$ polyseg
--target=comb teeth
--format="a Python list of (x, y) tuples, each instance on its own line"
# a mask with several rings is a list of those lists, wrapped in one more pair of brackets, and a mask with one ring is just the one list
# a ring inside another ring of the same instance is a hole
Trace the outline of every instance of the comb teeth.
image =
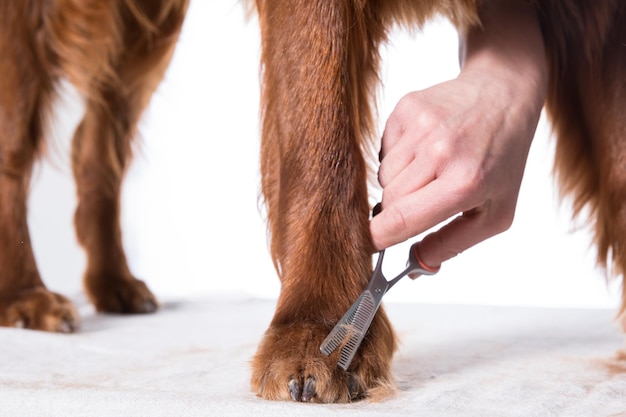
[(361, 294), (355, 303), (350, 308), (340, 320), (325, 339), (321, 345), (320, 350), (324, 355), (328, 356), (336, 349), (340, 346), (347, 336), (350, 327), (355, 315), (363, 294)]
[(374, 312), (375, 306), (375, 301), (371, 292), (372, 291), (366, 290), (360, 300), (353, 319), (352, 324), (356, 330), (363, 332), (367, 329), (371, 321), (371, 317)]
[(342, 349), (338, 364), (343, 370), (347, 370), (362, 341), (369, 326), (376, 312), (376, 304), (371, 291), (365, 291), (360, 298), (356, 309), (345, 326), (341, 326), (343, 336), (332, 341), (338, 346), (348, 335), (349, 339)]
[[(322, 344), (320, 350), (324, 355), (329, 356), (334, 350), (338, 348), (346, 337), (348, 333), (348, 324), (344, 324), (335, 327)], [(354, 315), (353, 314), (348, 317), (347, 321), (351, 321)]]

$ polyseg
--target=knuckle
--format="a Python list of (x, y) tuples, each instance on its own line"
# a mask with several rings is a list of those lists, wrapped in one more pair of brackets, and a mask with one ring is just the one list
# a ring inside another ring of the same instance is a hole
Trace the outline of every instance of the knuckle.
[(402, 134), (402, 119), (397, 112), (393, 112), (386, 121), (385, 126), (383, 133), (382, 140), (382, 151), (386, 150), (385, 149), (385, 145), (390, 141), (394, 139)]
[(442, 137), (438, 137), (440, 138), (432, 141), (429, 147), (429, 158), (433, 161), (444, 161), (449, 159), (453, 152), (454, 147), (449, 141)]
[(421, 107), (421, 101), (419, 98), (419, 94), (415, 93), (409, 93), (400, 98), (396, 107), (399, 113), (404, 114), (402, 113), (408, 112), (412, 113), (412, 112)]
[(484, 201), (483, 194), (484, 185), (478, 175), (464, 171), (457, 174), (450, 182), (453, 188), (452, 193), (455, 197), (455, 201), (461, 206), (470, 207), (474, 207), (481, 206)]
[(401, 98), (396, 107), (396, 112), (402, 119), (411, 119), (416, 121), (418, 125), (425, 129), (432, 129), (440, 124), (443, 116), (436, 106), (430, 105), (428, 101), (424, 99), (422, 94), (419, 92), (414, 92), (406, 95)]

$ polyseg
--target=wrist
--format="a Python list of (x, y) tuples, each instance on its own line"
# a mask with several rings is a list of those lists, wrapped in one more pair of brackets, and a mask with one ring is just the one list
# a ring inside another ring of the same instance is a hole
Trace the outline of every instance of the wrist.
[(498, 2), (500, 1), (485, 2), (479, 11), (482, 25), (470, 29), (460, 37), (460, 61), (462, 70), (459, 78), (469, 75), (478, 75), (507, 87), (519, 99), (531, 100), (534, 106), (541, 108), (546, 95), (548, 74), (547, 62), (541, 30), (533, 9), (529, 5), (514, 1)]

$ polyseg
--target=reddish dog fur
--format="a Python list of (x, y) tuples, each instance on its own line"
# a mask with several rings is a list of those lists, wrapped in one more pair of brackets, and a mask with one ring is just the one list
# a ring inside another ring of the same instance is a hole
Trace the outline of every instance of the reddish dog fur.
[(178, 35), (188, 1), (174, 0), (147, 0), (140, 2), (132, 0), (30, 0), (0, 3), (0, 137), (0, 325), (52, 331), (71, 331), (78, 325), (78, 315), (68, 300), (46, 289), (37, 270), (27, 227), (26, 198), (31, 169), (42, 142), (46, 120), (54, 94), (54, 86), (62, 76), (68, 78), (86, 98), (86, 112), (73, 137), (72, 160), (79, 200), (75, 216), (77, 239), (87, 252), (88, 263), (84, 278), (87, 293), (99, 311), (131, 313), (153, 311), (158, 304), (145, 284), (131, 276), (123, 251), (119, 221), (121, 180), (130, 158), (131, 142), (139, 117), (166, 69)]
[[(374, 133), (372, 104), (378, 78), (378, 48), (394, 24), (420, 25), (438, 12), (447, 15), (462, 31), (479, 23), (476, 0), (256, 0), (263, 40), (262, 149), (261, 154), (262, 190), (267, 205), (272, 257), (283, 286), (275, 315), (252, 363), (252, 389), (264, 398), (341, 403), (362, 397), (379, 398), (393, 391), (390, 363), (395, 347), (393, 331), (385, 313), (381, 309), (348, 372), (336, 368), (337, 357), (323, 358), (319, 352), (320, 343), (365, 285), (371, 270), (371, 244), (368, 230), (367, 151)], [(44, 136), (45, 121), (58, 79), (67, 77), (86, 98), (86, 113), (74, 136), (72, 160), (79, 198), (75, 219), (77, 238), (88, 254), (85, 289), (98, 311), (138, 313), (155, 311), (157, 302), (144, 283), (131, 276), (123, 251), (119, 221), (121, 179), (130, 159), (131, 144), (138, 120), (169, 63), (189, 0), (31, 0), (0, 3), (0, 252), (0, 325), (68, 332), (78, 325), (77, 313), (66, 297), (47, 291), (38, 273), (27, 229), (26, 204), (29, 176)], [(626, 24), (626, 6), (619, 0), (534, 1), (546, 41), (551, 74), (547, 105), (558, 139), (555, 169), (564, 196), (572, 196), (576, 213), (590, 206), (600, 264), (614, 263), (617, 275), (626, 273), (626, 175), (623, 164), (626, 159), (626, 119), (621, 115), (626, 98)], [(625, 304), (619, 314), (624, 322)]]

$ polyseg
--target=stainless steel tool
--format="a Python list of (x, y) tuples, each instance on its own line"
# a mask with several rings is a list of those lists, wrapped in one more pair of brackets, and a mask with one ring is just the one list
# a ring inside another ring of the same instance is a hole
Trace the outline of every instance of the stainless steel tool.
[(384, 250), (380, 251), (375, 269), (373, 273), (368, 286), (361, 294), (321, 344), (320, 351), (327, 356), (340, 347), (341, 351), (338, 367), (347, 370), (359, 347), (382, 301), (383, 296), (403, 277), (409, 275), (410, 278), (414, 279), (422, 275), (432, 275), (438, 272), (440, 268), (432, 268), (424, 264), (419, 257), (418, 242), (411, 246), (406, 269), (394, 278), (388, 281), (384, 276), (382, 270), (384, 255)]

